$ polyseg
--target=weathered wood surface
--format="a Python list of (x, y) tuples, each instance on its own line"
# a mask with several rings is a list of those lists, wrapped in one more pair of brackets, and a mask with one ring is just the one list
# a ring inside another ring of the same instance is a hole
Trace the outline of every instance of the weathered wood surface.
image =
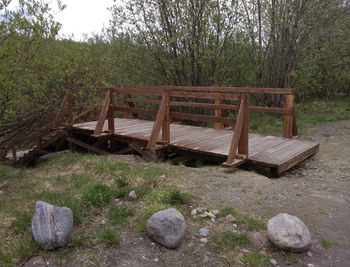
[[(258, 134), (250, 133), (249, 136), (248, 162), (254, 164), (275, 168), (277, 175), (281, 174), (317, 152), (319, 148), (319, 144), (311, 141), (270, 136), (265, 136)], [(170, 130), (171, 134), (169, 146), (178, 149), (217, 157), (225, 160), (229, 154), (230, 145), (232, 138), (232, 130), (220, 130), (186, 125), (170, 124)], [(117, 125), (114, 136), (119, 137), (126, 137), (132, 140), (142, 140), (148, 142), (154, 125), (154, 121), (148, 121), (136, 119), (125, 119), (115, 118), (115, 125)], [(96, 121), (78, 124), (75, 124), (73, 128), (86, 130), (93, 133), (96, 127)], [(108, 122), (106, 120), (103, 126), (102, 133), (108, 134)], [(158, 141), (161, 142), (162, 136), (160, 135)]]

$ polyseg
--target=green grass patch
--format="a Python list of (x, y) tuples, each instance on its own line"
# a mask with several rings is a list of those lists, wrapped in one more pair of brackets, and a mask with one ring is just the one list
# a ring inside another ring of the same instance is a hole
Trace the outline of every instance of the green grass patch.
[(297, 263), (298, 259), (297, 254), (291, 251), (290, 251), (286, 253), (286, 260), (287, 260), (289, 264), (293, 264)]
[(23, 177), (24, 175), (25, 174), (23, 169), (18, 167), (17, 168), (1, 164), (0, 165), (0, 184), (3, 180), (10, 179), (14, 179)]
[(74, 233), (69, 243), (68, 244), (69, 247), (86, 247), (90, 245), (90, 238), (87, 234), (80, 231), (81, 232), (78, 232)]
[(188, 201), (189, 197), (187, 194), (181, 192), (176, 189), (172, 188), (169, 188), (163, 199), (163, 203), (166, 204), (175, 205), (180, 204), (184, 204)]
[(325, 249), (329, 249), (333, 247), (333, 242), (331, 240), (327, 239), (322, 239), (321, 242), (322, 247)]
[(248, 235), (244, 233), (236, 233), (229, 231), (225, 231), (220, 234), (219, 241), (219, 245), (220, 243), (222, 247), (227, 248), (233, 248), (239, 246), (243, 246), (251, 244), (251, 241)]
[(31, 258), (37, 254), (39, 250), (39, 248), (35, 241), (33, 240), (32, 236), (28, 234), (27, 236), (23, 237), (21, 241), (16, 249), (16, 253), (20, 259), (25, 260)]
[(110, 202), (113, 198), (115, 196), (115, 192), (108, 186), (101, 183), (96, 183), (88, 186), (85, 190), (83, 194), (81, 199), (83, 204), (90, 205), (94, 207), (101, 207)]
[(99, 240), (103, 243), (108, 246), (116, 245), (119, 244), (120, 240), (120, 238), (118, 234), (113, 230), (109, 228), (103, 228), (101, 229), (100, 229), (98, 234)]
[(5, 267), (9, 266), (13, 266), (13, 259), (11, 255), (0, 250), (0, 266), (4, 266)]
[(239, 211), (231, 207), (225, 207), (220, 211), (221, 216), (226, 216), (229, 214), (233, 215), (236, 219), (236, 223), (239, 225), (247, 225), (250, 230), (254, 230), (256, 231), (264, 229), (266, 227), (265, 223), (261, 220), (256, 218), (254, 218), (247, 214)]
[(15, 219), (11, 226), (15, 234), (20, 235), (18, 234), (23, 234), (30, 231), (31, 224), (32, 218), (32, 214), (28, 212), (18, 211), (16, 211), (15, 214)]
[(270, 266), (269, 258), (265, 255), (261, 253), (257, 252), (252, 252), (246, 256), (244, 261), (248, 267), (257, 267)]
[(132, 215), (132, 211), (130, 208), (124, 207), (114, 207), (110, 210), (109, 215), (109, 222), (113, 225), (118, 225), (123, 223), (126, 222), (128, 217)]
[(129, 179), (127, 175), (128, 174), (123, 174), (119, 176), (116, 181), (117, 186), (122, 188), (123, 187), (127, 187), (129, 184)]

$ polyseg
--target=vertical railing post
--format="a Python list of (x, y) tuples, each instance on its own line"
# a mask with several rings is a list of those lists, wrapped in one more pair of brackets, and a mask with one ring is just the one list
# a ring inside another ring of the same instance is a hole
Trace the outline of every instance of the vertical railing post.
[[(114, 113), (114, 110), (110, 108), (109, 107), (107, 118), (108, 116), (108, 131), (113, 134), (115, 133)], [(108, 92), (109, 100), (109, 105), (114, 105), (114, 94), (113, 90), (109, 90)]]
[(103, 103), (102, 109), (99, 115), (99, 116), (93, 136), (99, 136), (101, 133), (103, 129), (105, 121), (107, 118), (110, 107), (111, 96), (110, 94), (111, 90), (109, 90), (106, 95), (105, 99)]
[(165, 117), (162, 126), (162, 142), (167, 143), (167, 145), (170, 141), (170, 91), (163, 91), (162, 94), (162, 99), (164, 99), (165, 103)]
[(284, 115), (284, 120), (283, 137), (286, 138), (292, 138), (293, 136), (294, 112), (294, 96), (293, 94), (289, 94), (285, 96), (285, 108), (291, 110), (291, 111)]
[(243, 123), (240, 137), (238, 145), (238, 152), (239, 154), (248, 156), (248, 152), (249, 132), (249, 101), (247, 96), (241, 96), (241, 100), (242, 100), (244, 106), (243, 111)]
[(17, 161), (17, 156), (16, 147), (16, 143), (14, 139), (12, 142), (12, 159), (13, 161)]
[[(223, 115), (223, 110), (220, 108), (216, 108), (215, 111), (215, 116), (218, 117), (222, 117)], [(215, 104), (217, 105), (221, 105), (223, 102), (221, 96), (216, 96), (215, 99)], [(222, 130), (223, 130), (224, 126), (223, 123), (215, 123), (215, 129)]]

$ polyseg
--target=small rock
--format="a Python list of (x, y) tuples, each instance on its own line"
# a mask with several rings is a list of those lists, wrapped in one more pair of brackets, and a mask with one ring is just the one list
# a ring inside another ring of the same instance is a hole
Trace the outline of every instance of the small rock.
[(24, 267), (46, 267), (47, 265), (46, 261), (40, 256), (36, 256), (38, 257), (34, 257), (24, 264)]
[(314, 264), (307, 264), (307, 267), (314, 267)]
[(235, 228), (237, 228), (239, 226), (236, 224), (231, 225)]
[(311, 258), (312, 256), (312, 254), (309, 250), (307, 253), (307, 257)]
[(191, 212), (191, 216), (195, 216), (197, 214), (197, 210), (195, 209), (194, 208)]
[(38, 245), (45, 250), (51, 250), (57, 248), (62, 247), (67, 244), (71, 236), (73, 228), (73, 214), (70, 208), (64, 207), (58, 207), (41, 201), (37, 201), (35, 208), (35, 213), (33, 218), (31, 227), (33, 236)]
[(211, 212), (213, 215), (218, 216), (219, 214), (219, 210), (212, 210)]
[(236, 220), (236, 219), (233, 215), (229, 214), (226, 216), (226, 220), (229, 222), (235, 222)]
[(129, 192), (129, 195), (128, 195), (131, 200), (136, 200), (137, 199), (137, 195), (135, 191), (133, 191)]
[(209, 212), (207, 212), (207, 216), (211, 218), (212, 219), (216, 219), (216, 217), (213, 213)]
[(196, 208), (197, 213), (200, 214), (201, 214), (207, 211), (208, 209), (203, 207), (200, 207)]
[(277, 261), (275, 259), (271, 259), (270, 262), (273, 266), (276, 266), (277, 265)]
[(159, 211), (155, 213), (148, 219), (147, 224), (147, 235), (155, 241), (168, 248), (178, 248), (181, 244), (185, 235), (186, 225), (185, 219), (182, 214), (175, 209), (171, 207), (170, 209)]
[(200, 238), (200, 242), (203, 243), (207, 243), (208, 241), (208, 239), (206, 238)]
[(209, 233), (209, 230), (206, 228), (200, 228), (198, 232), (200, 237), (208, 237)]
[(154, 262), (158, 262), (159, 260), (159, 258), (155, 258), (154, 261)]
[(269, 240), (277, 247), (281, 249), (287, 250), (291, 250), (296, 252), (300, 252), (304, 251), (308, 249), (311, 243), (311, 235), (308, 229), (304, 223), (298, 218), (294, 216), (287, 214), (283, 213), (271, 218), (268, 222), (267, 231)]

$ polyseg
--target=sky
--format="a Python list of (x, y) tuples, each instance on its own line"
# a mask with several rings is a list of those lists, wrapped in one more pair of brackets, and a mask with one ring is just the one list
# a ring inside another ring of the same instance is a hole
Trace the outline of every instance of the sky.
[(86, 33), (93, 33), (91, 32), (99, 33), (104, 26), (109, 26), (110, 12), (106, 9), (114, 4), (114, 0), (63, 0), (62, 2), (68, 6), (61, 12), (55, 15), (56, 20), (62, 24), (62, 27), (60, 32), (60, 36), (69, 36), (70, 34), (74, 34), (73, 39), (78, 40), (83, 39), (83, 34)]
[[(99, 33), (103, 27), (103, 26), (109, 26), (110, 12), (106, 9), (112, 5), (119, 0), (113, 1), (115, 0), (62, 0), (62, 3), (68, 6), (61, 12), (55, 14), (55, 20), (61, 23), (62, 27), (59, 33), (60, 37), (70, 37), (73, 33), (73, 39), (77, 41), (84, 39), (84, 33), (90, 34), (91, 32)], [(51, 3), (53, 10), (57, 10), (57, 2), (54, 0), (42, 0)], [(19, 1), (13, 0), (9, 8), (14, 9)]]

